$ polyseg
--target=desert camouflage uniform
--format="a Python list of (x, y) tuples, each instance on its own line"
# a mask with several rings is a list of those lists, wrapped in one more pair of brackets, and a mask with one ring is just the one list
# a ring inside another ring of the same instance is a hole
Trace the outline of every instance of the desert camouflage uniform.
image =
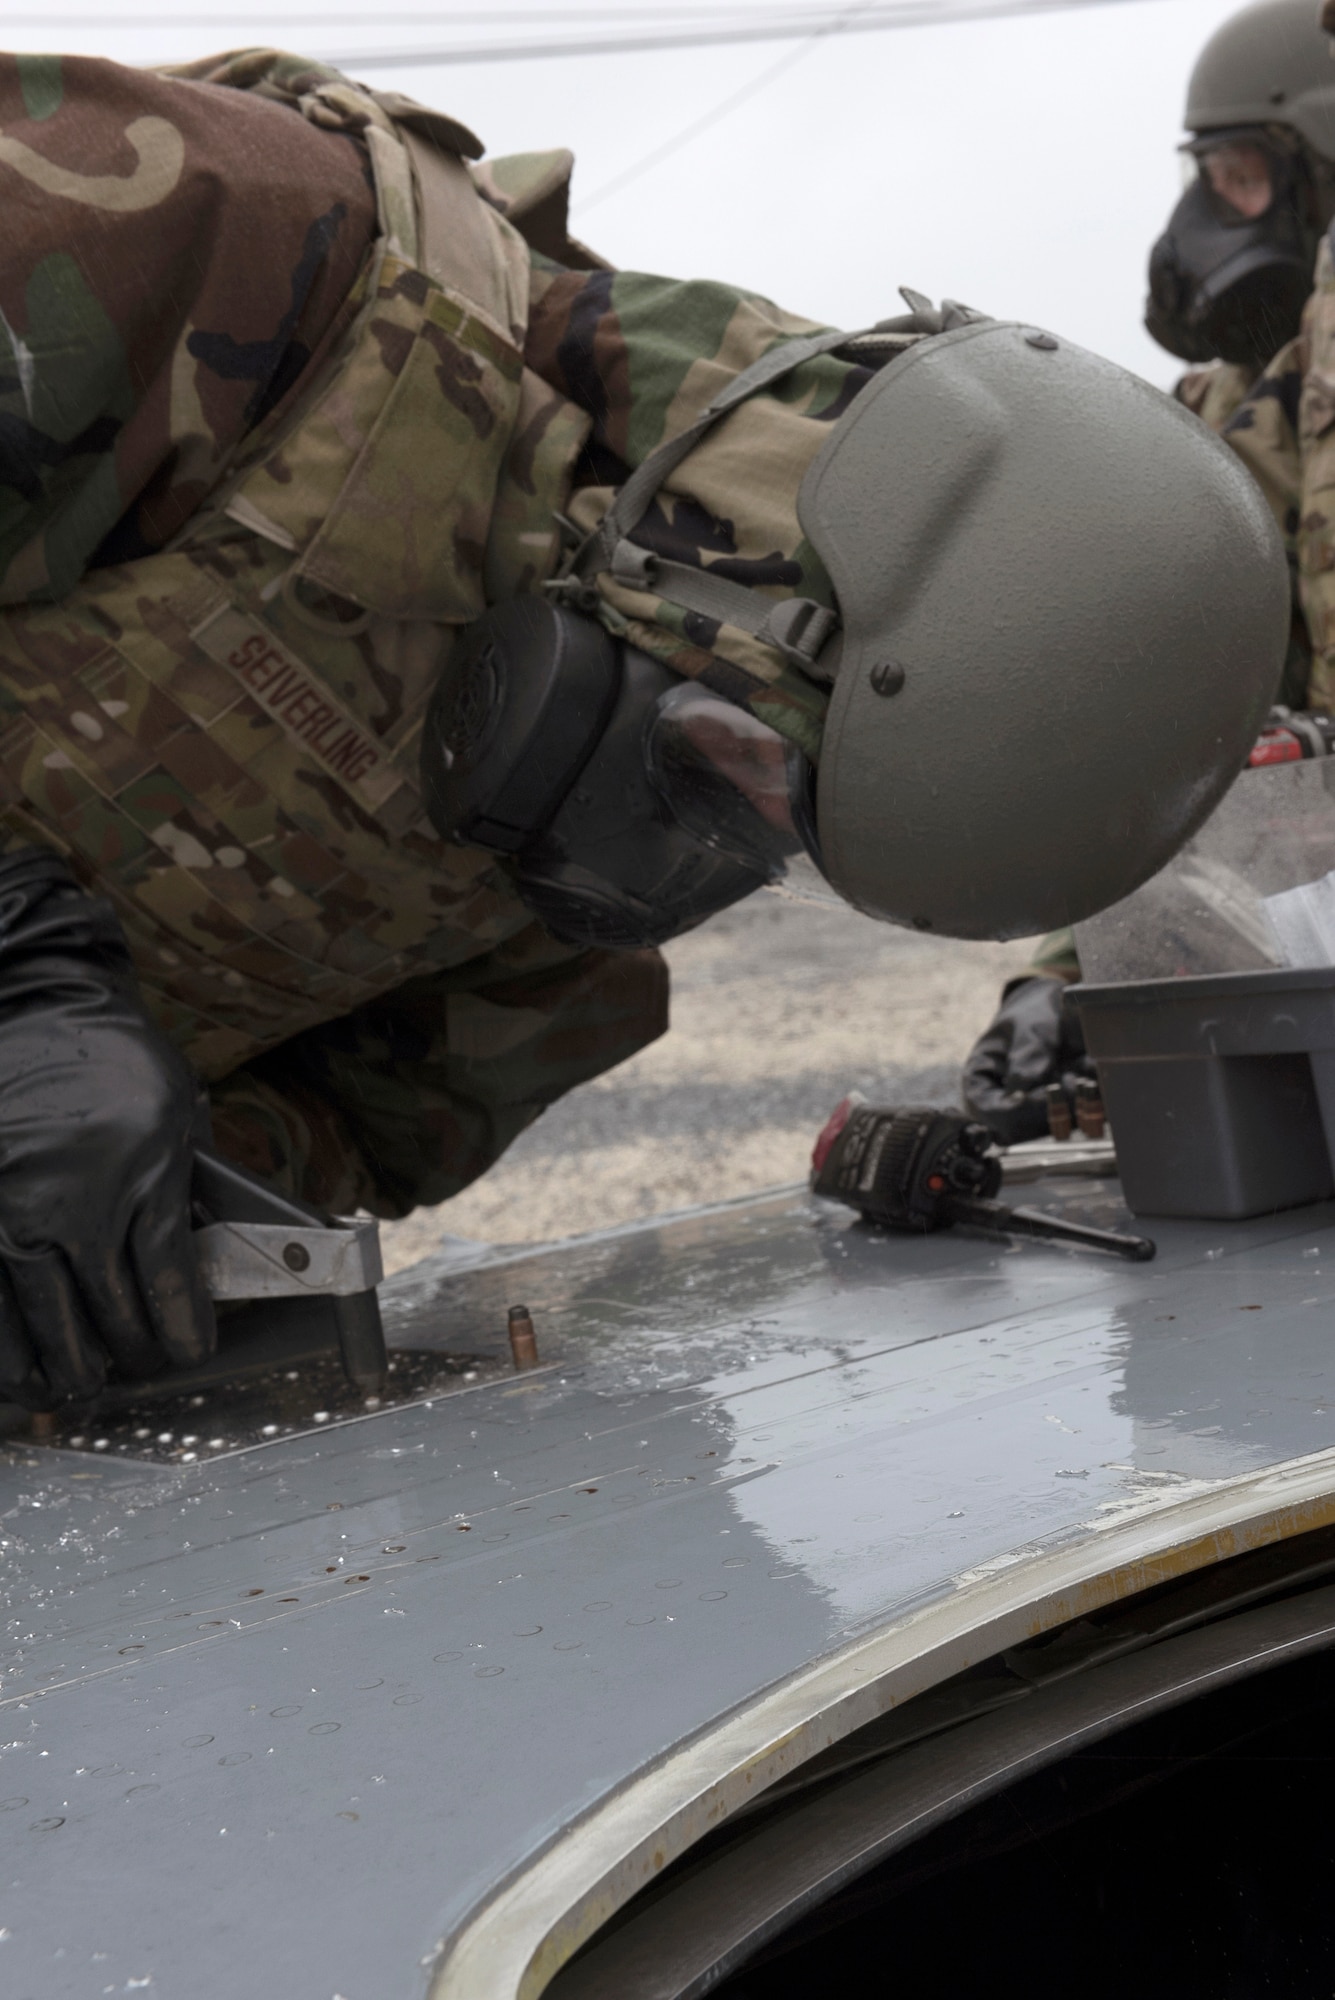
[[(210, 1083), (217, 1137), (229, 1152), (319, 1201), (395, 1214), (463, 1187), (551, 1100), (664, 1031), (666, 976), (657, 953), (574, 952), (529, 918), (503, 861), (439, 842), (422, 814), (416, 779), (420, 723), (457, 629), (497, 598), (540, 587), (559, 559), (557, 514), (591, 525), (628, 471), (767, 347), (812, 325), (733, 288), (609, 272), (565, 236), (568, 155), (532, 156), (466, 172), (480, 148), (464, 128), (400, 99), (363, 92), (322, 67), (261, 50), (153, 77), (100, 62), (21, 57), (0, 61), (0, 182), (9, 201), (0, 293), (0, 839), (55, 848), (119, 910), (150, 1008)], [(795, 518), (800, 477), (863, 376), (826, 357), (745, 405), (682, 463), (638, 535), (652, 547), (787, 595), (831, 596)], [(755, 639), (602, 580), (608, 626), (756, 712), (817, 754), (826, 693)]]

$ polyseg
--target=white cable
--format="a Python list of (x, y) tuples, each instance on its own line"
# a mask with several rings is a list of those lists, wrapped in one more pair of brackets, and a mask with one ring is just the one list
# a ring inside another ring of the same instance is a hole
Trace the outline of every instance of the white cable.
[[(773, 63), (707, 112), (699, 116), (675, 135), (620, 172), (578, 203), (580, 215), (637, 179), (677, 152), (759, 92), (782, 73), (800, 61), (831, 32), (832, 23), (817, 30), (795, 48), (788, 50)], [(865, 11), (873, 0), (853, 0), (853, 4), (842, 11), (845, 18)]]

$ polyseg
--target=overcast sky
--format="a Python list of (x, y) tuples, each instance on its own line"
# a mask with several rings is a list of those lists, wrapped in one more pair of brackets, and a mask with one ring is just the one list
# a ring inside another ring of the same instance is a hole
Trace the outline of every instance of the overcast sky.
[[(370, 80), (448, 110), (475, 128), (492, 154), (566, 144), (576, 152), (574, 230), (621, 267), (733, 280), (816, 318), (857, 327), (897, 310), (900, 283), (1058, 329), (1166, 386), (1178, 368), (1140, 329), (1146, 255), (1180, 190), (1177, 146), (1188, 71), (1206, 37), (1236, 9), (1234, 0), (1128, 0), (1046, 16), (926, 27), (817, 41), (751, 96), (622, 189), (599, 199), (600, 190), (781, 60), (792, 44), (377, 71)], [(460, 10), (422, 10), (414, 27), (340, 0), (323, 7), (228, 8), (225, 0), (128, 0), (116, 8), (84, 0), (39, 12), (13, 0), (4, 25), (10, 47), (99, 53), (135, 63), (184, 57), (269, 41), (314, 54), (431, 43)], [(526, 1), (565, 33), (569, 10), (552, 0)], [(471, 0), (472, 25), (456, 34), (491, 40), (479, 0)], [(138, 18), (161, 11), (163, 26), (125, 28), (117, 18), (132, 9)]]

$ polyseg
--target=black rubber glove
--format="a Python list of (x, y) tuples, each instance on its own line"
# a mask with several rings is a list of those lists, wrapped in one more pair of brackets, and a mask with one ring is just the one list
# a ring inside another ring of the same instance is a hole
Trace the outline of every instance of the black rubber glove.
[(199, 1273), (190, 1232), (189, 1183), (200, 1092), (186, 1063), (144, 1012), (121, 927), (108, 903), (85, 894), (58, 856), (30, 848), (0, 863), (0, 1397), (37, 1409), (97, 1392), (111, 1369), (133, 1379), (207, 1358), (215, 1341), (213, 1309)]
[(962, 1074), (962, 1093), (965, 1110), (990, 1128), (1002, 1144), (1014, 1144), (1045, 1135), (1049, 1131), (1045, 1091), (1050, 1084), (1058, 1081), (1073, 1100), (1076, 1082), (1096, 1073), (1086, 1053), (1078, 1012), (1069, 1002), (1066, 981), (1034, 974), (1006, 983), (997, 1013), (968, 1056)]

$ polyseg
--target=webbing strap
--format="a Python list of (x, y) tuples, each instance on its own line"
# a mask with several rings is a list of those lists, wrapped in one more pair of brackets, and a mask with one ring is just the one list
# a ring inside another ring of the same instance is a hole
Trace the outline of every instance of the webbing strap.
[(527, 319), (529, 266), (527, 249), (517, 235), (479, 196), (469, 172), (458, 155), (403, 124), (395, 132), (412, 165), (417, 195), (417, 261), (436, 282), (469, 302), (507, 341), (519, 342)]
[(620, 584), (657, 594), (679, 607), (744, 630), (808, 668), (839, 622), (835, 612), (806, 598), (771, 599), (755, 589), (718, 574), (714, 568), (690, 565), (665, 558), (624, 539), (614, 550), (608, 573)]
[[(842, 331), (830, 331), (778, 343), (734, 378), (684, 431), (658, 445), (619, 490), (601, 523), (572, 552), (558, 577), (549, 587), (555, 595), (580, 598), (598, 573), (612, 570), (617, 551), (636, 527), (664, 482), (718, 421), (751, 396), (779, 380), (809, 360), (863, 336)], [(674, 588), (664, 592), (657, 582), (648, 586), (675, 602), (756, 632), (765, 617), (749, 608), (757, 595), (748, 588), (713, 576), (708, 603), (690, 603)], [(659, 562), (657, 575), (665, 581), (670, 570), (674, 584), (706, 575), (686, 565)], [(732, 593), (730, 610), (721, 610), (723, 588)], [(774, 610), (773, 601), (760, 598), (759, 605)]]

